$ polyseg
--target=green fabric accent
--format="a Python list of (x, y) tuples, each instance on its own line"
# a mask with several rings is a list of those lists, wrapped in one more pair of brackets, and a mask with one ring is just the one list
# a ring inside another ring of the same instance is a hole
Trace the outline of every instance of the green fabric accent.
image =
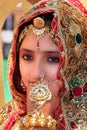
[(72, 89), (78, 86), (81, 86), (83, 84), (83, 80), (82, 80), (77, 77), (72, 77), (71, 81), (70, 82), (70, 88)]

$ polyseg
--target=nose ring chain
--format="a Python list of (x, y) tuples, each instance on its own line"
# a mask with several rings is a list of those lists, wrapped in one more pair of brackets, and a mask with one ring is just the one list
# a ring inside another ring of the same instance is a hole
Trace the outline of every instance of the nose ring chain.
[(23, 126), (30, 129), (31, 130), (35, 130), (35, 127), (45, 127), (49, 129), (50, 130), (56, 130), (57, 123), (58, 122), (49, 115), (45, 114), (41, 112), (40, 112), (39, 108), (43, 105), (48, 101), (51, 100), (52, 96), (52, 94), (48, 86), (49, 84), (44, 81), (45, 79), (44, 75), (37, 83), (32, 83), (30, 84), (32, 87), (28, 95), (29, 100), (30, 100), (35, 103), (34, 109), (27, 115), (23, 118), (21, 122)]

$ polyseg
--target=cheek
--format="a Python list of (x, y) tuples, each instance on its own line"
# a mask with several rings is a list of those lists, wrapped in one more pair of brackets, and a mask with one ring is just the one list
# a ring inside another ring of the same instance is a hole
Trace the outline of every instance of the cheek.
[(63, 86), (63, 83), (60, 81), (57, 82), (59, 83), (55, 83), (55, 82), (50, 85), (49, 87), (52, 93), (55, 98), (58, 97), (60, 91)]
[(57, 73), (58, 67), (56, 66), (48, 66), (47, 68), (46, 66), (46, 70), (45, 68), (47, 78), (51, 80), (57, 80)]
[[(49, 88), (52, 94), (52, 98), (50, 102), (52, 106), (51, 107), (52, 110), (55, 111), (59, 104), (60, 100), (60, 93), (61, 89), (63, 86), (62, 87), (62, 82), (57, 82), (59, 83), (54, 83), (49, 86)], [(54, 105), (53, 106), (53, 104), (54, 104)]]
[(28, 75), (29, 72), (28, 71), (27, 66), (26, 68), (25, 64), (23, 64), (20, 60), (20, 67), (19, 65), (20, 70), (21, 78), (22, 79), (24, 84), (25, 84), (25, 87), (27, 85)]

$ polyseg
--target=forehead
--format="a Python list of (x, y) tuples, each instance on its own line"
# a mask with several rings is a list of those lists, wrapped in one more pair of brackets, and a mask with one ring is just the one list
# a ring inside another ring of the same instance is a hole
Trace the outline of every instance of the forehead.
[(48, 51), (52, 50), (50, 51), (54, 50), (52, 51), (57, 51), (58, 49), (57, 45), (50, 39), (48, 35), (46, 35), (41, 38), (37, 40), (37, 38), (35, 36), (31, 35), (27, 35), (24, 39), (21, 44), (21, 47), (19, 48), (23, 48), (28, 49), (28, 48), (34, 50), (36, 50), (37, 44), (39, 40), (39, 44), (40, 50), (45, 51), (46, 50), (50, 50)]

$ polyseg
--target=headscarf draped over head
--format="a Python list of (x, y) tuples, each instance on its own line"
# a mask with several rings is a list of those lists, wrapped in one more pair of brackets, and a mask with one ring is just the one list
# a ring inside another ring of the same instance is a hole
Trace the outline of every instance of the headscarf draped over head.
[[(87, 120), (87, 111), (86, 113), (87, 105), (87, 20), (87, 12), (86, 10), (79, 1), (75, 0), (66, 1), (64, 0), (45, 0), (47, 1), (42, 1), (37, 4), (36, 4), (30, 9), (22, 16), (17, 27), (15, 31), (14, 36), (12, 47), (10, 51), (9, 57), (8, 78), (11, 91), (13, 98), (18, 102), (20, 106), (24, 105), (25, 107), (22, 107), (26, 109), (26, 95), (26, 91), (23, 91), (23, 89), (21, 85), (21, 77), (19, 69), (19, 48), (23, 39), (27, 34), (29, 30), (28, 26), (32, 23), (33, 19), (37, 17), (41, 17), (45, 20), (44, 16), (46, 17), (51, 16), (51, 22), (49, 28), (51, 29), (46, 33), (50, 34), (52, 39), (54, 40), (58, 47), (58, 51), (60, 52), (60, 57), (59, 69), (62, 70), (62, 74), (58, 73), (57, 78), (58, 78), (64, 81), (64, 87), (62, 91), (62, 99), (61, 97), (62, 110), (64, 113), (66, 120), (69, 125), (69, 130), (71, 129), (78, 128), (78, 124), (82, 123), (83, 121), (86, 122)], [(57, 111), (56, 115), (57, 117), (57, 114), (62, 113)], [(45, 26), (49, 26), (49, 23), (46, 25)], [(63, 114), (61, 117), (62, 118)], [(81, 129), (82, 130), (85, 128)]]

